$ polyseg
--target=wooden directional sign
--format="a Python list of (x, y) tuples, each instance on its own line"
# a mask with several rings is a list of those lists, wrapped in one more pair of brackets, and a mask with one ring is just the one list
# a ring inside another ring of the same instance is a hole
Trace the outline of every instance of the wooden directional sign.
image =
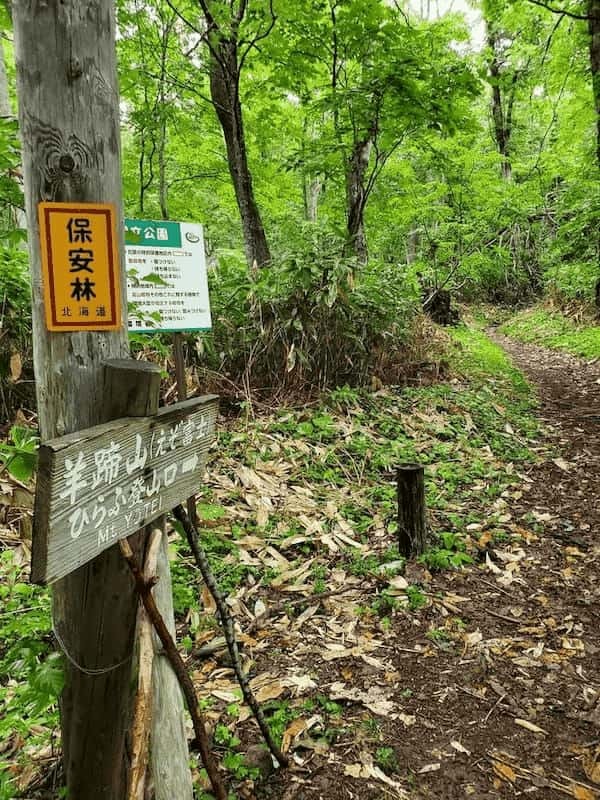
[(214, 439), (218, 404), (217, 396), (207, 395), (161, 409), (156, 416), (120, 419), (46, 442), (40, 448), (34, 522), (31, 580), (37, 583), (51, 583), (91, 560), (102, 551), (157, 518), (197, 491), (209, 447)]
[(51, 331), (118, 330), (121, 326), (120, 301), (120, 274), (115, 225), (115, 208), (110, 204), (44, 202), (39, 204), (40, 246), (42, 265), (47, 329)]

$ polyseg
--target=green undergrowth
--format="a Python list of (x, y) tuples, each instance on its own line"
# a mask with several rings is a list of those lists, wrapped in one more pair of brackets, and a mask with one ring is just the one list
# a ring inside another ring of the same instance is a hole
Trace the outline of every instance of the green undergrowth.
[[(256, 537), (285, 555), (291, 570), (299, 568), (309, 559), (315, 559), (304, 581), (314, 595), (327, 589), (332, 568), (344, 570), (347, 574), (366, 578), (383, 570), (402, 571), (403, 562), (395, 543), (396, 488), (394, 466), (415, 461), (425, 465), (427, 500), (433, 529), (431, 547), (421, 559), (432, 570), (459, 568), (472, 561), (477, 548), (469, 531), (485, 529), (500, 540), (509, 536), (505, 524), (511, 494), (520, 483), (519, 468), (534, 458), (529, 446), (538, 432), (530, 386), (504, 353), (481, 332), (465, 327), (454, 330), (449, 348), (451, 378), (435, 385), (371, 391), (341, 387), (322, 396), (320, 404), (302, 409), (280, 408), (276, 413), (240, 422), (218, 434), (217, 486), (209, 480), (198, 509), (204, 522), (203, 541), (214, 570), (229, 593), (244, 585), (258, 586), (267, 593), (281, 585), (282, 567), (272, 560), (264, 563), (246, 550), (256, 548)], [(380, 591), (366, 610), (384, 620), (399, 604), (417, 609), (421, 606), (418, 590), (410, 588), (401, 600)], [(193, 590), (186, 568), (180, 567), (175, 582), (176, 604), (183, 613)], [(287, 510), (287, 494), (306, 494), (306, 507)], [(330, 538), (340, 527), (357, 545), (337, 541), (338, 550), (332, 551)], [(261, 520), (252, 510), (265, 500), (269, 511)], [(186, 554), (186, 546), (180, 542), (178, 548)], [(229, 484), (227, 492), (218, 487)]]
[[(432, 543), (420, 560), (431, 572), (466, 568), (479, 557), (479, 538), (485, 530), (486, 541), (502, 543), (520, 534), (510, 515), (511, 501), (521, 485), (520, 471), (535, 458), (530, 446), (539, 435), (532, 389), (502, 350), (479, 331), (464, 326), (452, 332), (448, 350), (450, 378), (435, 385), (371, 391), (342, 387), (323, 395), (319, 404), (306, 408), (280, 408), (273, 414), (242, 420), (219, 433), (216, 458), (198, 507), (203, 524), (202, 542), (223, 588), (232, 594), (251, 588), (252, 602), (279, 603), (290, 621), (302, 614), (316, 595), (328, 592), (340, 574), (363, 579), (365, 588), (354, 611), (362, 629), (389, 632), (403, 614), (426, 615), (432, 601), (425, 586), (411, 584), (400, 590), (393, 579), (404, 572), (405, 562), (397, 548), (395, 465), (414, 461), (424, 464)], [(318, 707), (324, 721), (312, 734), (325, 748), (348, 732), (346, 719), (322, 704), (316, 691), (307, 697), (272, 701), (264, 708), (275, 738), (280, 741), (287, 726), (310, 706)], [(186, 558), (174, 573), (177, 610), (192, 620), (186, 639), (188, 655), (193, 658), (195, 640), (205, 641), (207, 628), (215, 619), (203, 617), (198, 603), (194, 615), (186, 611), (195, 584)], [(375, 745), (374, 760), (393, 772), (393, 753)], [(229, 752), (228, 763), (236, 765), (232, 778), (245, 772), (243, 754)], [(288, 565), (280, 565), (260, 546), (283, 555)], [(188, 557), (186, 545), (180, 540), (176, 549)], [(299, 603), (298, 581), (303, 588), (305, 603)], [(261, 517), (257, 509), (263, 502), (268, 510)], [(345, 541), (334, 538), (341, 531), (349, 538)], [(432, 631), (430, 639), (447, 633)], [(286, 596), (297, 602), (285, 606)], [(284, 590), (295, 584), (292, 596)]]
[(13, 551), (6, 550), (0, 554), (0, 800), (11, 800), (16, 796), (13, 775), (19, 773), (18, 762), (23, 766), (32, 761), (32, 754), (48, 747), (58, 724), (57, 698), (63, 686), (63, 670), (60, 656), (52, 651), (51, 636), (50, 597), (48, 591), (28, 583), (25, 569), (16, 562)]
[(554, 349), (563, 350), (585, 358), (591, 359), (600, 357), (600, 326), (586, 325), (580, 325), (559, 313), (539, 308), (522, 311), (503, 324), (500, 329), (502, 333), (524, 342), (531, 343)]

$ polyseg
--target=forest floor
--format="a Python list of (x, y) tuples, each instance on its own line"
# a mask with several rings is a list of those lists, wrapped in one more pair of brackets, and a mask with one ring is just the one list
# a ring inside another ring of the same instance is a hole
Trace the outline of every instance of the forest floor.
[[(240, 800), (322, 800), (402, 798), (433, 800), (507, 798), (526, 794), (543, 800), (600, 798), (599, 562), (600, 484), (600, 364), (464, 327), (454, 332), (448, 376), (434, 384), (370, 392), (341, 388), (314, 405), (233, 421), (222, 429), (199, 503), (203, 542), (236, 618), (244, 662), (273, 730), (292, 760), (289, 770), (274, 771), (241, 698), (214, 617), (214, 605), (206, 591), (198, 592), (197, 574), (185, 546), (173, 531), (173, 583), (179, 638), (234, 796)], [(0, 692), (0, 800), (56, 798), (60, 782), (55, 693), (59, 688), (50, 630), (48, 593), (25, 582), (29, 547), (12, 525), (17, 511), (11, 509), (0, 532), (7, 546), (0, 558), (0, 593), (5, 611), (0, 618)], [(433, 544), (423, 559), (404, 564), (395, 546), (393, 465), (407, 460), (425, 463)], [(209, 798), (204, 774), (195, 768), (199, 799)]]
[[(297, 671), (308, 671), (322, 696), (316, 707), (290, 723), (287, 744), (295, 753), (294, 769), (264, 783), (256, 796), (281, 800), (403, 797), (446, 800), (471, 796), (477, 800), (525, 795), (546, 799), (570, 797), (589, 800), (600, 796), (600, 685), (598, 674), (600, 591), (598, 580), (600, 545), (597, 536), (600, 520), (600, 367), (570, 356), (491, 334), (532, 383), (539, 397), (545, 452), (523, 472), (521, 488), (504, 493), (505, 503), (496, 503), (509, 535), (505, 541), (493, 530), (498, 518), (466, 527), (478, 537), (479, 562), (454, 571), (431, 572), (423, 565), (409, 563), (403, 578), (428, 600), (422, 611), (393, 609), (389, 626), (369, 626), (369, 617), (348, 622), (342, 596), (309, 606), (286, 630), (267, 634), (268, 650), (257, 662), (272, 673), (295, 661)], [(321, 738), (310, 738), (311, 724), (321, 731)], [(360, 602), (360, 585), (351, 600)]]

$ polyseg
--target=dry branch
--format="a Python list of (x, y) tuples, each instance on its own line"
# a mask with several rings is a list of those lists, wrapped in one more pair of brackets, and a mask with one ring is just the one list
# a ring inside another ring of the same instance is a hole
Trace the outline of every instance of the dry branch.
[(175, 516), (183, 526), (189, 544), (206, 585), (215, 601), (229, 652), (236, 676), (241, 687), (244, 699), (251, 710), (256, 720), (267, 745), (280, 766), (288, 766), (289, 761), (274, 740), (266, 720), (249, 684), (241, 664), (234, 628), (233, 620), (229, 608), (212, 572), (207, 558), (200, 544), (198, 532), (191, 522), (189, 517), (182, 505), (178, 505), (173, 512)]

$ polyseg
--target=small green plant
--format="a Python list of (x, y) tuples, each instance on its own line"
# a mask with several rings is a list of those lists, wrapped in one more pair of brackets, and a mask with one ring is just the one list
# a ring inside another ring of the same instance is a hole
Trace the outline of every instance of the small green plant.
[(445, 629), (441, 628), (432, 628), (427, 631), (426, 636), (430, 641), (440, 644), (448, 644), (451, 640), (449, 633)]
[(0, 444), (0, 460), (6, 469), (13, 477), (22, 482), (29, 482), (36, 468), (37, 452), (39, 445), (39, 438), (30, 428), (19, 426), (13, 426), (9, 432), (9, 442)]
[[(52, 730), (58, 723), (58, 698), (63, 686), (64, 677), (63, 660), (61, 654), (52, 652), (51, 637), (50, 595), (47, 591), (29, 583), (21, 567), (15, 562), (13, 552), (8, 549), (0, 554), (0, 673), (4, 678), (0, 683), (0, 741), (6, 741), (16, 734), (24, 744), (43, 747), (49, 744)], [(6, 775), (0, 783), (0, 796), (11, 784)], [(20, 759), (20, 753), (15, 755), (15, 760)], [(2, 764), (0, 760), (0, 774), (2, 774)]]
[(433, 547), (427, 550), (420, 556), (418, 560), (423, 563), (432, 571), (440, 571), (448, 569), (458, 569), (464, 565), (474, 562), (470, 555), (465, 552), (465, 543), (457, 534), (448, 532), (443, 532), (438, 534), (443, 546)]
[(368, 736), (372, 738), (379, 739), (381, 735), (381, 724), (380, 720), (375, 717), (368, 717), (363, 720), (361, 724)]
[(409, 604), (410, 611), (417, 611), (421, 608), (427, 605), (427, 598), (420, 588), (414, 585), (409, 585), (406, 590), (406, 594)]
[(16, 788), (13, 780), (7, 772), (8, 764), (4, 764), (0, 761), (0, 800), (13, 800), (16, 793)]
[(265, 716), (272, 734), (276, 741), (281, 742), (285, 730), (288, 726), (298, 715), (298, 710), (291, 708), (288, 701), (278, 701), (267, 702), (263, 708)]
[(190, 573), (192, 571), (181, 560), (176, 560), (172, 562), (171, 568), (172, 586), (174, 609), (177, 614), (185, 614), (191, 609), (197, 609), (199, 606), (199, 590), (196, 582)]
[(364, 576), (376, 572), (379, 566), (379, 560), (376, 555), (370, 555), (365, 557), (359, 550), (353, 550), (350, 561), (347, 565), (347, 569), (352, 575), (359, 576)]
[(256, 779), (261, 771), (255, 767), (249, 767), (245, 762), (245, 758), (244, 754), (237, 751), (237, 749), (241, 743), (238, 737), (225, 725), (221, 723), (216, 726), (214, 734), (214, 740), (216, 745), (225, 750), (222, 762), (224, 767), (231, 772), (236, 780), (242, 780), (246, 778)]
[(223, 506), (206, 503), (198, 503), (197, 508), (199, 518), (203, 521), (215, 521), (223, 518), (227, 514)]
[(312, 569), (313, 585), (313, 593), (318, 594), (323, 594), (326, 590), (326, 585), (327, 569), (325, 565), (321, 564), (315, 564)]
[(465, 552), (448, 550), (444, 548), (431, 548), (424, 553), (418, 560), (426, 565), (431, 571), (440, 571), (448, 569), (458, 569), (464, 565), (472, 563), (474, 559)]
[(333, 716), (341, 716), (343, 710), (341, 705), (336, 702), (331, 700), (323, 695), (317, 695), (317, 702), (326, 713)]
[(379, 596), (372, 602), (371, 607), (372, 611), (380, 617), (386, 617), (401, 607), (401, 603), (399, 599), (384, 589)]
[(332, 391), (329, 396), (329, 400), (333, 406), (340, 408), (341, 410), (345, 410), (350, 407), (359, 405), (360, 397), (358, 392), (346, 385), (333, 390)]
[(303, 712), (307, 713), (311, 713), (316, 709), (317, 705), (316, 701), (312, 698), (307, 698), (302, 704), (301, 708)]
[(381, 747), (376, 750), (374, 762), (388, 775), (398, 772), (399, 768), (398, 760), (394, 749), (390, 747)]

